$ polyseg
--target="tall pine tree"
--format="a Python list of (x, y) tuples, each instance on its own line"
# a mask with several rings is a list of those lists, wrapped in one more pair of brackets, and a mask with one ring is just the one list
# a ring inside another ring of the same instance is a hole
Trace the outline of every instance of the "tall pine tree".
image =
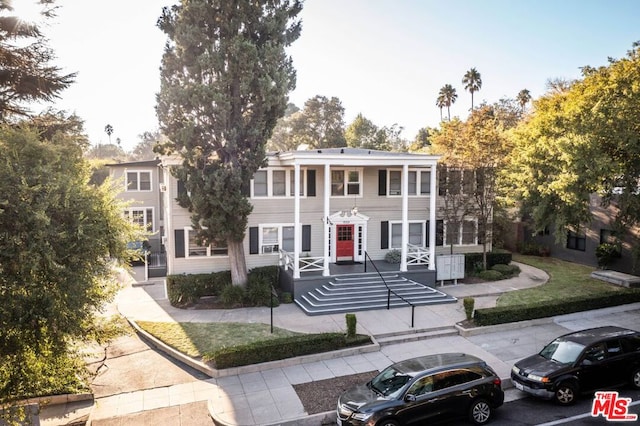
[[(40, 101), (50, 101), (71, 84), (75, 77), (75, 73), (63, 75), (60, 68), (49, 64), (54, 58), (54, 52), (47, 46), (45, 38), (36, 23), (28, 22), (14, 15), (13, 0), (0, 0), (0, 66), (0, 121), (6, 121), (12, 118), (28, 115), (29, 111), (25, 104)], [(54, 15), (53, 0), (40, 0), (43, 18), (48, 18)]]
[(164, 8), (157, 25), (169, 36), (161, 66), (161, 87), (156, 108), (161, 130), (170, 140), (164, 146), (164, 151), (178, 153), (184, 161), (173, 173), (185, 183), (189, 196), (180, 200), (181, 205), (189, 209), (198, 239), (204, 244), (215, 243), (227, 246), (233, 285), (246, 285), (247, 273), (243, 241), (252, 207), (245, 194), (255, 171), (265, 164), (265, 146), (278, 119), (284, 115), (288, 100), (287, 94), (295, 88), (295, 70), (285, 48), (300, 36), (301, 24), (295, 19), (303, 7), (298, 0), (183, 0), (180, 5)]

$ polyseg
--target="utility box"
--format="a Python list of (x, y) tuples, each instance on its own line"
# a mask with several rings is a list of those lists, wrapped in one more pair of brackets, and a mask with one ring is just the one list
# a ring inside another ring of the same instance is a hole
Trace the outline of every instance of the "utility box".
[(436, 258), (436, 280), (441, 281), (441, 286), (445, 280), (453, 280), (456, 285), (458, 279), (463, 279), (465, 275), (465, 258), (464, 254), (453, 254), (449, 255), (438, 255)]

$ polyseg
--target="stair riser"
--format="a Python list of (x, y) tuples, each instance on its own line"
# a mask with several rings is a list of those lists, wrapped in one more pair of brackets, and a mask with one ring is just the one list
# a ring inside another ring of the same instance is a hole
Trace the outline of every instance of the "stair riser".
[(445, 337), (452, 336), (456, 336), (460, 334), (456, 331), (452, 331), (450, 332), (435, 334), (427, 336), (417, 336), (407, 335), (400, 338), (387, 340), (376, 340), (381, 347), (403, 343), (413, 342), (432, 339), (435, 338)]
[[(327, 305), (335, 305), (343, 303), (372, 303), (384, 301), (385, 303), (389, 298), (386, 295), (373, 295), (353, 296), (348, 298), (342, 297), (319, 297), (313, 293), (302, 296), (307, 300), (313, 300), (313, 303)], [(415, 304), (421, 301), (426, 301), (443, 298), (439, 295), (435, 294), (417, 294), (415, 295), (400, 295), (405, 299), (410, 301)], [(390, 299), (393, 301), (399, 301), (399, 297), (392, 296)]]
[[(337, 306), (333, 305), (321, 306), (314, 306), (305, 301), (296, 300), (295, 303), (305, 311), (309, 315), (335, 314), (342, 313), (347, 313), (355, 311), (378, 310), (383, 309), (387, 309), (387, 305), (386, 301), (376, 304), (348, 304)], [(443, 300), (440, 299), (431, 301), (414, 303), (414, 306), (423, 306), (434, 305), (454, 302), (451, 300)], [(390, 304), (390, 308), (408, 308), (409, 306), (405, 303), (394, 303), (393, 300)]]

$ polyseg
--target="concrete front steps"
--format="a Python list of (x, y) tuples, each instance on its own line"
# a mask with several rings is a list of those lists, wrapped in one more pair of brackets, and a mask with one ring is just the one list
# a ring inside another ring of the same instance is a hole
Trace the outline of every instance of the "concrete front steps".
[(457, 299), (440, 291), (402, 276), (394, 271), (380, 274), (362, 274), (331, 277), (324, 283), (320, 284), (310, 291), (296, 296), (295, 302), (307, 315), (317, 315), (343, 313), (358, 311), (383, 309), (387, 308), (388, 291), (387, 286), (395, 293), (391, 293), (390, 307), (406, 307), (410, 305), (395, 295), (398, 295), (417, 306), (445, 303), (455, 303)]

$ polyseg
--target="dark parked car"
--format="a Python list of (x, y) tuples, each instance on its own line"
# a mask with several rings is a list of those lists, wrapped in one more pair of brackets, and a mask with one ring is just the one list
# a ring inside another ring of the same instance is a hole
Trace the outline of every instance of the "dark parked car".
[(562, 405), (573, 404), (579, 394), (607, 389), (612, 389), (629, 384), (640, 390), (640, 333), (635, 331), (618, 327), (607, 326), (574, 332), (558, 337), (542, 349), (540, 353), (519, 361), (512, 367), (511, 378), (515, 388), (535, 396), (547, 399), (554, 399)]
[(456, 418), (466, 417), (475, 424), (486, 424), (492, 415), (492, 410), (502, 405), (504, 397), (500, 379), (496, 374), (483, 360), (467, 354), (457, 353), (445, 353), (410, 359), (389, 366), (369, 382), (352, 388), (341, 395), (338, 400), (337, 411), (337, 425), (397, 426), (414, 424), (418, 425)]

